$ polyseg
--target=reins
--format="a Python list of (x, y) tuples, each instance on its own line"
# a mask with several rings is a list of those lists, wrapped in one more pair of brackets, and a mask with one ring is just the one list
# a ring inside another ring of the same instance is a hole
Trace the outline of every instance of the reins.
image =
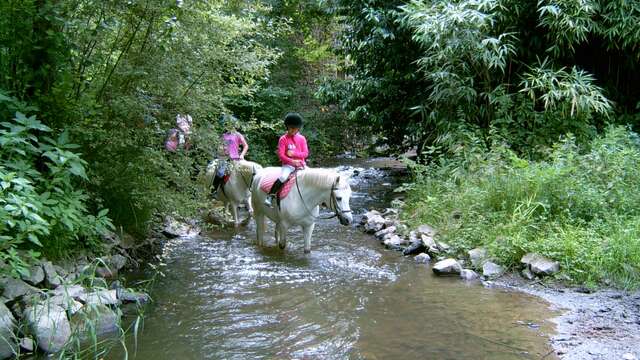
[[(334, 214), (328, 217), (314, 216), (304, 200), (299, 185), (297, 170), (297, 168), (294, 172), (296, 183), (296, 187), (304, 207), (308, 214), (310, 216), (317, 220), (324, 220), (331, 219), (337, 217), (341, 214), (349, 213), (353, 211), (349, 210), (343, 210), (338, 207), (338, 203), (335, 197), (334, 191), (337, 190), (337, 184), (339, 177), (333, 182), (330, 192), (330, 201), (329, 208), (334, 211)], [(335, 205), (333, 210), (332, 205)]]

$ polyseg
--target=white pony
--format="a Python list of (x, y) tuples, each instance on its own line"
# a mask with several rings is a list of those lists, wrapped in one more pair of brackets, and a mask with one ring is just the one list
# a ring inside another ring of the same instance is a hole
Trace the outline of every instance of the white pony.
[[(221, 200), (225, 205), (230, 205), (232, 214), (234, 219), (234, 223), (236, 227), (240, 225), (238, 210), (238, 206), (243, 202), (246, 204), (249, 215), (249, 219), (253, 214), (253, 209), (251, 205), (251, 186), (254, 181), (254, 177), (257, 172), (262, 169), (261, 165), (254, 162), (244, 160), (234, 161), (229, 163), (229, 181), (220, 185), (216, 195), (216, 199)], [(216, 167), (216, 162), (212, 162), (207, 166), (205, 180), (207, 184), (207, 190), (209, 190), (215, 175)]]
[(319, 213), (319, 206), (325, 203), (339, 220), (342, 225), (350, 225), (353, 219), (349, 204), (351, 189), (347, 178), (341, 178), (339, 174), (333, 170), (308, 168), (297, 172), (297, 184), (293, 185), (288, 195), (280, 201), (280, 206), (274, 201), (273, 209), (263, 204), (267, 195), (260, 187), (261, 180), (266, 176), (276, 176), (280, 174), (280, 168), (270, 167), (259, 171), (255, 177), (251, 190), (252, 194), (251, 200), (255, 211), (254, 217), (256, 222), (257, 242), (259, 246), (263, 245), (265, 225), (264, 217), (266, 216), (276, 223), (275, 237), (281, 250), (286, 247), (287, 237), (287, 230), (292, 226), (301, 225), (304, 233), (304, 252), (309, 254), (312, 233)]

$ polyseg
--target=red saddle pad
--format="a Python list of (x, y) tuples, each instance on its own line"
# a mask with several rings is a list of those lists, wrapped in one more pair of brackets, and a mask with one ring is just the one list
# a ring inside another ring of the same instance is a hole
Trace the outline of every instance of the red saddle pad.
[[(279, 173), (272, 173), (274, 174), (269, 174), (262, 178), (260, 184), (260, 188), (263, 192), (268, 193), (276, 180), (279, 176)], [(289, 177), (280, 191), (279, 190), (278, 197), (281, 199), (285, 198), (288, 194), (296, 182), (296, 178), (293, 172)]]

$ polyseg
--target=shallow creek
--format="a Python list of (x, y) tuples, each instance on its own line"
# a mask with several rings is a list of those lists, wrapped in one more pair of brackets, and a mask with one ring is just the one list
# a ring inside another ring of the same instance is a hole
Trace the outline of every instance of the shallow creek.
[[(313, 236), (311, 254), (304, 255), (301, 230), (290, 231), (288, 247), (282, 252), (275, 243), (270, 229), (267, 248), (256, 247), (253, 222), (238, 231), (231, 230), (206, 233), (202, 237), (174, 239), (168, 242), (162, 255), (164, 277), (160, 277), (151, 293), (155, 302), (146, 309), (143, 331), (139, 333), (136, 347), (132, 336), (127, 341), (129, 357), (139, 359), (386, 359), (553, 359), (547, 339), (554, 326), (549, 320), (554, 315), (543, 300), (516, 292), (486, 288), (478, 283), (466, 283), (456, 278), (434, 277), (428, 265), (414, 263), (413, 257), (403, 257), (400, 253), (386, 249), (370, 235), (353, 226), (341, 226), (336, 219), (319, 221)], [(388, 207), (395, 187), (399, 182), (395, 172), (370, 168), (371, 163), (361, 163), (354, 167), (340, 168), (344, 174), (358, 174), (352, 177), (353, 196), (350, 203), (356, 215), (366, 209)], [(122, 358), (122, 350), (115, 350), (108, 358)]]

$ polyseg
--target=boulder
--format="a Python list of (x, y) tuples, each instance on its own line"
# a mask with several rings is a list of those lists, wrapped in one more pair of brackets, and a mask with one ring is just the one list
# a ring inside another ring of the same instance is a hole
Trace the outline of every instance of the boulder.
[(193, 224), (189, 224), (178, 221), (170, 216), (166, 216), (164, 226), (162, 233), (166, 236), (170, 238), (183, 237), (190, 237), (197, 236), (201, 231), (199, 227)]
[(45, 283), (49, 288), (54, 289), (62, 283), (62, 279), (57, 272), (53, 264), (49, 261), (42, 263), (42, 265), (45, 275)]
[(73, 298), (66, 295), (57, 295), (52, 297), (47, 300), (49, 303), (60, 307), (66, 310), (69, 315), (72, 315), (79, 311), (83, 306), (80, 302), (77, 301)]
[(46, 353), (56, 353), (63, 349), (71, 335), (71, 327), (65, 309), (59, 306), (52, 304), (41, 303), (27, 308), (24, 312), (24, 319), (28, 325), (36, 339), (39, 348)]
[(399, 236), (394, 234), (390, 236), (383, 242), (386, 247), (390, 249), (397, 250), (401, 250), (404, 245), (406, 245), (406, 240), (403, 239)]
[(432, 247), (437, 248), (437, 245), (433, 237), (423, 234), (422, 233), (420, 238), (426, 248), (428, 249)]
[(70, 297), (76, 300), (83, 298), (86, 298), (86, 294), (87, 292), (83, 286), (79, 285), (61, 285), (50, 293), (54, 296), (60, 295)]
[(443, 242), (437, 242), (437, 246), (440, 251), (444, 252), (448, 252), (450, 250), (450, 246), (447, 244)]
[(472, 266), (473, 267), (477, 269), (481, 267), (485, 260), (487, 260), (488, 256), (486, 249), (482, 248), (483, 247), (479, 247), (468, 251), (468, 255)]
[(81, 302), (88, 305), (116, 305), (119, 303), (116, 290), (97, 290), (90, 293), (86, 293), (82, 294), (78, 297)]
[(8, 358), (13, 357), (16, 352), (16, 345), (14, 333), (16, 321), (11, 311), (6, 307), (4, 303), (0, 302), (0, 359), (4, 359)]
[(461, 265), (454, 259), (450, 258), (438, 262), (433, 266), (432, 270), (435, 274), (440, 275), (459, 275), (462, 270)]
[(95, 275), (102, 278), (107, 279), (114, 279), (116, 278), (118, 273), (116, 269), (108, 267), (101, 266), (97, 266), (95, 270)]
[(527, 266), (526, 268), (522, 269), (522, 271), (521, 273), (523, 278), (527, 279), (528, 280), (532, 280), (536, 278), (536, 277)]
[(34, 351), (35, 349), (35, 345), (33, 339), (27, 337), (20, 339), (19, 345), (23, 352), (30, 353)]
[(396, 227), (395, 226), (391, 226), (386, 228), (385, 228), (376, 232), (374, 234), (376, 238), (381, 239), (385, 237), (385, 235), (392, 233), (395, 233), (396, 229)]
[(497, 277), (501, 275), (504, 271), (503, 267), (499, 265), (489, 261), (486, 261), (482, 266), (483, 276), (488, 278)]
[(370, 210), (372, 211), (368, 211), (363, 214), (361, 220), (361, 224), (365, 225), (372, 216), (381, 215), (381, 213), (375, 210)]
[(150, 297), (146, 293), (130, 291), (123, 288), (117, 288), (117, 296), (120, 301), (124, 303), (130, 303), (145, 304), (150, 301)]
[(88, 339), (94, 331), (96, 336), (99, 336), (119, 331), (120, 319), (120, 313), (114, 311), (105, 305), (97, 304), (98, 305), (86, 306), (84, 307), (71, 318), (71, 324), (76, 334), (78, 334), (80, 339)]
[(560, 268), (559, 263), (551, 260), (539, 254), (535, 253), (528, 253), (521, 259), (521, 263), (525, 264), (531, 271), (533, 273), (539, 275), (551, 275), (558, 272)]
[(414, 258), (416, 262), (421, 263), (428, 263), (431, 261), (431, 257), (426, 253), (420, 253)]
[(34, 265), (29, 268), (29, 275), (21, 275), (21, 279), (30, 284), (35, 286), (39, 284), (44, 281), (45, 275), (42, 267), (38, 264), (39, 265)]
[(432, 237), (434, 237), (436, 234), (438, 232), (429, 225), (425, 224), (422, 225), (418, 226), (419, 227), (415, 230), (418, 235), (426, 235)]
[(460, 273), (460, 277), (464, 280), (469, 281), (477, 279), (479, 276), (475, 271), (468, 269), (463, 269)]
[(30, 285), (19, 279), (16, 279), (12, 277), (4, 277), (0, 279), (0, 286), (3, 290), (2, 296), (6, 298), (9, 303), (19, 298), (40, 293), (40, 290)]
[(119, 254), (116, 254), (110, 257), (108, 262), (111, 268), (116, 269), (114, 270), (119, 271), (121, 270), (126, 266), (127, 262), (127, 258)]
[(370, 217), (369, 217), (367, 221), (364, 226), (366, 232), (370, 233), (374, 233), (381, 230), (385, 227), (385, 220), (382, 216), (378, 215), (374, 215)]
[(407, 256), (408, 255), (418, 254), (424, 252), (426, 249), (422, 241), (421, 240), (417, 240), (417, 241), (411, 243), (408, 247), (403, 250), (403, 255)]

